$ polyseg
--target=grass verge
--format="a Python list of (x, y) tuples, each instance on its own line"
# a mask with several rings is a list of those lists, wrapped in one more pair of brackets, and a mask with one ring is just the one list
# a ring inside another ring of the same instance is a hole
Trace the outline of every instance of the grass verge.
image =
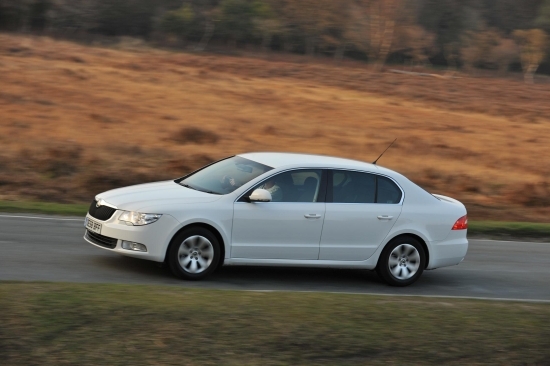
[(550, 335), (550, 305), (544, 304), (453, 299), (408, 298), (356, 295), (312, 293), (266, 293), (234, 291), (185, 289), (175, 287), (111, 285), (29, 283), (0, 283), (0, 357), (5, 365), (49, 364), (110, 365), (143, 364), (365, 364), (423, 364), (544, 364), (549, 357), (548, 342)]
[(474, 237), (486, 237), (498, 239), (504, 239), (508, 238), (513, 239), (545, 239), (550, 241), (550, 224), (548, 223), (511, 222), (487, 221), (470, 221), (468, 224), (468, 235)]
[(14, 201), (0, 201), (0, 212), (27, 213), (53, 214), (57, 215), (78, 216), (85, 216), (88, 210), (89, 204), (63, 204), (44, 202)]

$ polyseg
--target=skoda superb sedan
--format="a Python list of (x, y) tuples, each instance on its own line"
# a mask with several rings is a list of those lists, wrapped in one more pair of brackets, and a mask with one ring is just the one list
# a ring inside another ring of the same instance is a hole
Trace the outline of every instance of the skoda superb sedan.
[(373, 164), (333, 157), (280, 153), (246, 153), (218, 161), (179, 179), (120, 188), (98, 194), (91, 205), (85, 221), (86, 230), (84, 239), (95, 246), (129, 256), (167, 263), (174, 274), (180, 278), (195, 280), (203, 278), (222, 265), (298, 266), (373, 269), (390, 285), (405, 286), (417, 280), (424, 270), (460, 264), (468, 249), (466, 208), (463, 204), (452, 198), (428, 193), (399, 173)]

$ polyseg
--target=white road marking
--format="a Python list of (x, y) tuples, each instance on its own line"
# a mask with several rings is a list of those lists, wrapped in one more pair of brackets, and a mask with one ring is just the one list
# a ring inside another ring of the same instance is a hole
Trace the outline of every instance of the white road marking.
[[(319, 291), (293, 290), (238, 290), (236, 291), (255, 292), (267, 292), (265, 293), (276, 292), (311, 293), (317, 293), (321, 294), (325, 293), (330, 294), (359, 295), (379, 296), (398, 297), (413, 297), (428, 298), (455, 299), (478, 300), (503, 301), (518, 302), (545, 303), (550, 303), (550, 300), (534, 299), (501, 298), (466, 296), (440, 295), (427, 295), (405, 294), (370, 293), (352, 292)], [(226, 289), (232, 291), (232, 290)]]
[(512, 243), (516, 244), (520, 243), (535, 244), (550, 244), (550, 242), (538, 242), (520, 241), (498, 240), (484, 239), (480, 239), (470, 238), (467, 240), (472, 241), (484, 241), (489, 242), (508, 243)]
[(72, 221), (84, 221), (84, 217), (83, 219), (67, 218), (47, 217), (26, 216), (11, 215), (0, 215), (0, 218), (16, 218), (31, 219), (50, 220)]

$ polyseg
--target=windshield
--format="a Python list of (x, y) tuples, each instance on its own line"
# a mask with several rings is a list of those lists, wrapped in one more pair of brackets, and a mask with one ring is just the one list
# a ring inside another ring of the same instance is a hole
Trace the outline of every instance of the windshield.
[(219, 161), (196, 172), (182, 180), (176, 182), (185, 187), (213, 194), (228, 194), (262, 174), (274, 168), (237, 156)]

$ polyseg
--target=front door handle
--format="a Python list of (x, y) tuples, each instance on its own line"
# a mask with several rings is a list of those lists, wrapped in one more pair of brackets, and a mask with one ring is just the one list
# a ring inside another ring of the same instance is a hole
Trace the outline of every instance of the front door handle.
[(380, 215), (376, 217), (380, 220), (389, 220), (393, 219), (393, 216), (385, 215)]
[(321, 217), (321, 215), (319, 214), (305, 214), (304, 217), (310, 219), (316, 219)]

